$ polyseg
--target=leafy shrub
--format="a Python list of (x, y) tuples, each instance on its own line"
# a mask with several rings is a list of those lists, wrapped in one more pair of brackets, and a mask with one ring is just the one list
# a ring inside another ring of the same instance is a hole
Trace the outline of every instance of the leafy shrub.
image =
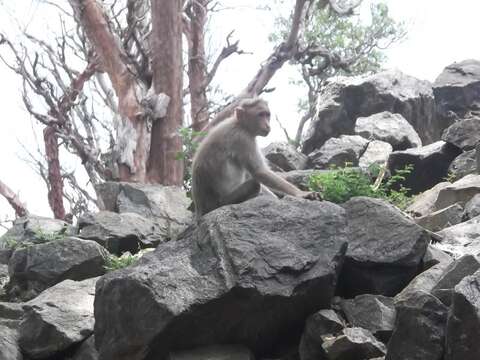
[(410, 202), (409, 189), (405, 187), (401, 184), (412, 170), (413, 166), (408, 166), (404, 169), (399, 170), (385, 182), (374, 186), (374, 179), (384, 170), (378, 166), (371, 166), (367, 172), (356, 168), (347, 167), (335, 169), (329, 172), (312, 174), (309, 179), (309, 189), (312, 191), (317, 191), (322, 193), (324, 199), (336, 203), (343, 203), (356, 196), (364, 196), (384, 199), (397, 206), (402, 209), (406, 208)]
[(206, 135), (206, 132), (196, 131), (188, 127), (184, 127), (179, 130), (179, 133), (182, 139), (183, 145), (183, 151), (176, 153), (176, 160), (184, 161), (184, 187), (190, 197), (191, 185), (191, 172), (193, 157), (195, 152), (199, 145), (198, 137), (202, 137)]

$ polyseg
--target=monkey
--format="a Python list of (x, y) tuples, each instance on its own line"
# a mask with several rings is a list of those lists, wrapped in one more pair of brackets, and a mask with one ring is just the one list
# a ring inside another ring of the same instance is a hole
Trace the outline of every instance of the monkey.
[(235, 109), (233, 115), (212, 127), (207, 135), (200, 143), (194, 156), (192, 166), (192, 195), (197, 219), (213, 210), (225, 205), (240, 203), (258, 195), (263, 185), (276, 192), (313, 200), (321, 200), (320, 193), (303, 191), (279, 176), (269, 169), (256, 141), (257, 136), (266, 137), (270, 132), (270, 110), (267, 102), (260, 98), (243, 99)]

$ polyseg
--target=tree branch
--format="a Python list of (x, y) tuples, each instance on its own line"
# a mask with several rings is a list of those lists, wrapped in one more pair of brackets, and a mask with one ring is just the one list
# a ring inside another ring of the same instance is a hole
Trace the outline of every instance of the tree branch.
[(27, 215), (28, 211), (25, 204), (19, 199), (18, 195), (13, 192), (7, 185), (0, 180), (0, 193), (8, 202), (12, 207), (14, 210), (17, 217), (21, 217)]

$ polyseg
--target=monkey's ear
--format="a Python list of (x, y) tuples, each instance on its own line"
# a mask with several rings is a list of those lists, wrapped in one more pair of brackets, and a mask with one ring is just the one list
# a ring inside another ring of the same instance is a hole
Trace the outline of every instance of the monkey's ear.
[(241, 107), (236, 107), (235, 110), (235, 116), (238, 121), (243, 121), (245, 117), (245, 110)]

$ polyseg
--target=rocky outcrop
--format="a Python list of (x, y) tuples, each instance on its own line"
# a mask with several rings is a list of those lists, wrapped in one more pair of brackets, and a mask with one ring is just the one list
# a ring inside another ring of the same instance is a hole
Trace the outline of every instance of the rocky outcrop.
[[(465, 151), (472, 150), (480, 139), (480, 117), (474, 117), (455, 122), (455, 123), (445, 130), (442, 136), (442, 140), (446, 141), (448, 143), (452, 144)], [(479, 103), (480, 106), (480, 100)]]
[(474, 196), (471, 200), (466, 203), (464, 210), (463, 216), (463, 220), (466, 221), (480, 215), (480, 193)]
[(326, 354), (327, 359), (331, 360), (354, 359), (371, 359), (385, 354), (386, 350), (385, 345), (376, 339), (370, 331), (364, 329), (355, 327), (342, 329), (344, 333), (334, 338), (329, 338), (325, 340), (322, 346)]
[(426, 81), (422, 81), (395, 70), (391, 70), (365, 77), (342, 78), (328, 84), (319, 96), (317, 112), (306, 135), (302, 152), (308, 154), (322, 146), (329, 138), (338, 137), (343, 134), (353, 134), (356, 121), (358, 117), (365, 117), (385, 111), (401, 114), (416, 130), (425, 145), (440, 139), (441, 133), (450, 123), (446, 124), (438, 123), (435, 119), (435, 106), (431, 84)]
[(286, 344), (300, 334), (307, 316), (329, 305), (335, 291), (337, 277), (341, 267), (347, 244), (345, 211), (340, 207), (327, 202), (314, 202), (292, 198), (282, 200), (260, 197), (238, 205), (222, 207), (205, 216), (197, 228), (188, 230), (181, 240), (160, 245), (156, 251), (143, 257), (138, 265), (106, 275), (98, 282), (95, 303), (95, 334), (101, 360), (138, 360), (146, 358), (164, 359), (170, 349), (181, 349), (218, 343), (242, 343), (259, 355), (269, 354), (279, 343)]
[(476, 255), (480, 254), (480, 215), (467, 221), (444, 229), (437, 234), (443, 239), (441, 243), (437, 245), (441, 249), (457, 257), (467, 254), (472, 254)]
[(306, 155), (296, 150), (295, 147), (287, 143), (275, 142), (269, 145), (263, 149), (263, 154), (269, 161), (277, 166), (284, 171), (301, 170), (305, 169), (307, 166), (308, 159)]
[(464, 205), (473, 198), (476, 194), (480, 193), (480, 175), (472, 174), (466, 176), (463, 178), (444, 188), (439, 192), (437, 200), (435, 204), (437, 209), (441, 209), (451, 205), (457, 203)]
[(317, 169), (328, 169), (332, 167), (358, 166), (360, 157), (363, 155), (367, 148), (369, 141), (360, 136), (355, 136), (343, 135), (338, 138), (332, 138), (325, 142), (325, 144), (319, 149), (309, 154), (309, 160), (313, 167)]
[(428, 215), (438, 210), (435, 205), (437, 201), (439, 192), (443, 189), (447, 187), (452, 184), (449, 182), (441, 182), (436, 185), (430, 189), (424, 192), (419, 194), (414, 197), (412, 203), (407, 207), (406, 212), (410, 214), (415, 217), (420, 217)]
[(374, 139), (389, 143), (395, 151), (422, 146), (422, 141), (415, 130), (401, 114), (393, 114), (389, 112), (382, 112), (365, 118), (361, 117), (356, 120), (355, 127), (355, 134), (359, 135), (367, 139)]
[(341, 291), (347, 298), (364, 293), (392, 296), (401, 291), (415, 275), (425, 253), (429, 239), (424, 230), (402, 214), (400, 210), (382, 200), (364, 197), (357, 197), (351, 199), (342, 205), (346, 210), (348, 222), (349, 243), (346, 260), (341, 277)]
[(470, 150), (472, 151), (467, 151), (461, 154), (454, 159), (450, 165), (448, 170), (449, 178), (454, 180), (458, 180), (470, 174), (477, 174), (477, 164), (476, 159), (477, 157), (476, 150)]
[(7, 326), (0, 323), (0, 359), (5, 360), (23, 360), (23, 357), (17, 343), (18, 341), (18, 332), (14, 329), (12, 329)]
[(415, 222), (424, 228), (434, 232), (439, 231), (447, 227), (458, 224), (462, 221), (463, 213), (463, 207), (459, 204), (456, 203), (443, 209), (434, 212), (424, 216), (415, 219)]

